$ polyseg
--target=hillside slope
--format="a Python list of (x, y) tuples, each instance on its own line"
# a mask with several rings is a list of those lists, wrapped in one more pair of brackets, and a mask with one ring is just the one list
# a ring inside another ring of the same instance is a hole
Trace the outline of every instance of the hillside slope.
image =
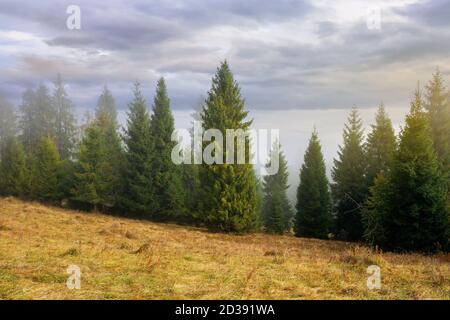
[[(366, 247), (340, 242), (300, 239), (294, 237), (257, 234), (242, 236), (212, 233), (200, 229), (119, 218), (103, 215), (64, 210), (21, 201), (12, 198), (0, 199), (0, 299), (245, 299), (350, 299), (400, 299), (450, 298), (450, 272), (448, 255), (424, 256), (418, 254), (404, 255), (385, 253), (374, 253)], [(367, 267), (374, 264), (381, 268), (382, 289), (378, 290), (367, 290)], [(81, 268), (81, 290), (70, 290), (66, 287), (67, 267), (74, 264)]]

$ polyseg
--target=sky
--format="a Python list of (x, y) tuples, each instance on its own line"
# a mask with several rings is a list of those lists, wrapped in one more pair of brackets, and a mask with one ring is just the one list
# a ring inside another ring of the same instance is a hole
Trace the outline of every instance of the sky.
[[(324, 1), (274, 0), (169, 0), (147, 1), (44, 0), (38, 1), (0, 0), (0, 94), (17, 107), (23, 91), (42, 82), (50, 84), (60, 72), (67, 85), (67, 90), (77, 109), (77, 114), (93, 109), (103, 86), (107, 85), (115, 96), (122, 122), (131, 97), (133, 81), (140, 81), (150, 106), (157, 79), (165, 76), (177, 127), (186, 129), (190, 124), (192, 110), (199, 105), (209, 89), (214, 72), (221, 61), (227, 60), (240, 86), (256, 128), (280, 128), (280, 136), (292, 173), (291, 181), (294, 186), (308, 140), (314, 125), (319, 132), (329, 172), (342, 136), (342, 128), (349, 110), (354, 106), (360, 108), (366, 128), (373, 122), (376, 107), (383, 101), (398, 131), (418, 82), (424, 85), (438, 66), (448, 80), (450, 69), (450, 1), (440, 0), (427, 1), (405, 0), (364, 1), (346, 0)], [(81, 9), (80, 30), (67, 28), (68, 5), (76, 5)]]

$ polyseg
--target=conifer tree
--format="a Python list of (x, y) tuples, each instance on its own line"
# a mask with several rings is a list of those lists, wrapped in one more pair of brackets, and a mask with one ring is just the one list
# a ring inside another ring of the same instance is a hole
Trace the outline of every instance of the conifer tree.
[(131, 212), (147, 215), (152, 212), (154, 200), (153, 190), (152, 171), (153, 143), (151, 132), (151, 120), (145, 100), (141, 93), (140, 84), (136, 82), (134, 88), (134, 99), (129, 105), (127, 125), (123, 138), (125, 145), (125, 155), (126, 163), (124, 167), (123, 178), (123, 184), (122, 205)]
[(390, 249), (407, 251), (414, 250), (431, 251), (448, 248), (449, 243), (449, 217), (445, 209), (446, 188), (444, 180), (440, 173), (438, 161), (434, 152), (432, 138), (426, 115), (423, 109), (423, 104), (420, 91), (417, 89), (414, 100), (411, 104), (410, 114), (406, 118), (406, 123), (401, 133), (398, 151), (396, 155), (392, 173), (392, 193), (391, 208), (387, 221), (387, 242)]
[(36, 116), (37, 111), (35, 107), (35, 92), (31, 89), (27, 89), (22, 95), (22, 99), (21, 103), (19, 107), (20, 113), (19, 118), (20, 140), (26, 152), (31, 151), (35, 143), (37, 131), (37, 127)]
[(49, 96), (48, 89), (44, 84), (40, 84), (36, 90), (36, 91), (29, 89), (25, 91), (22, 97), (22, 102), (20, 106), (19, 129), (21, 130), (21, 134), (20, 138), (26, 152), (29, 154), (33, 153), (36, 149), (41, 140), (49, 136), (54, 138), (55, 134), (55, 115), (56, 113), (51, 102), (51, 97)]
[(319, 238), (326, 239), (330, 230), (332, 221), (331, 210), (331, 200), (328, 180), (326, 176), (326, 169), (319, 139), (316, 130), (312, 134), (304, 159), (300, 174), (300, 183), (298, 187), (297, 193), (296, 235), (298, 236)]
[(60, 161), (59, 169), (57, 174), (58, 188), (58, 193), (59, 197), (62, 201), (62, 203), (68, 204), (68, 200), (73, 197), (71, 193), (75, 185), (75, 162), (68, 159)]
[(99, 172), (104, 164), (106, 156), (105, 153), (105, 146), (100, 128), (95, 122), (92, 122), (90, 126), (86, 128), (83, 139), (82, 139), (77, 156), (77, 160), (75, 174), (74, 188), (72, 192), (74, 200), (91, 205), (96, 212), (99, 208), (99, 205), (106, 202), (109, 203), (108, 200), (103, 199), (100, 185), (101, 181)]
[(381, 104), (377, 112), (375, 125), (372, 125), (372, 131), (368, 134), (366, 146), (367, 164), (366, 175), (367, 181), (367, 185), (370, 186), (374, 184), (374, 180), (380, 172), (388, 173), (391, 169), (396, 148), (396, 139), (394, 130), (392, 126), (392, 123), (387, 114), (383, 104)]
[(16, 116), (13, 107), (8, 103), (0, 96), (0, 156), (2, 150), (5, 146), (7, 141), (12, 137), (15, 136), (17, 130), (16, 125)]
[(8, 196), (25, 196), (28, 190), (27, 186), (28, 176), (25, 154), (22, 146), (15, 137), (10, 137), (6, 142), (5, 146), (1, 155), (0, 168), (0, 194)]
[[(199, 212), (200, 208), (199, 203), (199, 191), (201, 187), (199, 179), (199, 165), (192, 163), (190, 164), (183, 164), (181, 167), (181, 177), (183, 189), (187, 191), (184, 194), (184, 204), (188, 212), (185, 218), (190, 219), (197, 221), (201, 219)], [(183, 152), (191, 152), (193, 157), (194, 150), (186, 150)]]
[(388, 222), (388, 218), (391, 211), (392, 190), (392, 186), (388, 177), (389, 172), (380, 171), (373, 181), (373, 184), (370, 188), (370, 192), (362, 210), (362, 219), (364, 231), (364, 238), (371, 246), (378, 245), (385, 248), (387, 242), (387, 232), (386, 227)]
[(194, 138), (195, 131), (194, 133), (195, 122), (199, 123), (201, 120), (201, 111), (204, 101), (203, 97), (194, 109), (194, 111), (191, 115), (193, 120), (191, 123), (191, 127), (189, 131), (191, 140), (190, 147), (183, 151), (186, 155), (188, 152), (191, 156), (191, 163), (186, 163), (181, 166), (181, 176), (184, 189), (186, 190), (184, 203), (189, 213), (186, 218), (196, 221), (201, 221), (201, 203), (199, 197), (201, 193), (200, 172), (200, 167), (196, 163), (195, 159), (201, 159), (201, 151), (195, 148)]
[(35, 152), (33, 155), (31, 173), (31, 184), (30, 184), (32, 196), (36, 199), (43, 201), (56, 201), (61, 197), (58, 193), (58, 176), (60, 168), (60, 157), (56, 146), (51, 137), (48, 137), (43, 139), (37, 147)]
[(78, 152), (76, 165), (74, 186), (72, 191), (73, 199), (77, 201), (91, 205), (94, 210), (109, 210), (117, 206), (117, 202), (120, 191), (120, 173), (122, 169), (123, 157), (120, 141), (117, 131), (117, 125), (116, 121), (112, 115), (116, 114), (115, 107), (112, 103), (109, 110), (101, 107), (97, 108), (96, 117), (87, 127)]
[(153, 112), (151, 118), (151, 135), (154, 151), (154, 156), (152, 162), (152, 186), (155, 198), (153, 209), (153, 214), (156, 219), (171, 219), (179, 217), (182, 213), (184, 196), (181, 177), (181, 168), (174, 164), (171, 158), (173, 148), (178, 144), (171, 140), (174, 129), (174, 120), (170, 108), (170, 103), (165, 82), (162, 77), (157, 84), (156, 93), (153, 105)]
[[(262, 223), (266, 230), (271, 233), (276, 233), (280, 234), (290, 229), (292, 217), (292, 209), (287, 197), (288, 179), (287, 162), (278, 142), (275, 142), (273, 150), (272, 148), (271, 153), (278, 154), (277, 156), (279, 164), (277, 174), (265, 175), (263, 178), (263, 215)], [(266, 166), (269, 169), (272, 165), (272, 159), (275, 158), (271, 156), (269, 162)]]
[(428, 114), (431, 132), (435, 151), (440, 162), (446, 170), (450, 170), (450, 110), (448, 104), (446, 87), (441, 73), (438, 68), (432, 77), (432, 78), (426, 87), (424, 106)]
[(111, 92), (106, 85), (105, 85), (101, 94), (97, 102), (97, 105), (95, 113), (96, 118), (99, 118), (100, 114), (105, 114), (110, 118), (110, 122), (115, 124), (116, 126), (117, 124), (117, 109), (115, 104), (115, 100)]
[[(203, 163), (200, 175), (202, 187), (202, 209), (204, 220), (209, 226), (225, 231), (246, 231), (254, 228), (257, 219), (256, 214), (257, 199), (256, 190), (256, 181), (253, 166), (249, 161), (250, 147), (250, 140), (245, 138), (245, 155), (246, 159), (245, 164), (238, 164), (236, 160), (237, 152), (235, 142), (234, 160), (233, 164), (226, 163), (227, 151), (223, 152), (222, 164), (218, 163), (209, 164)], [(222, 134), (225, 148), (226, 144), (226, 129), (241, 129), (244, 135), (248, 130), (252, 122), (245, 120), (248, 113), (245, 109), (244, 101), (241, 96), (240, 89), (227, 63), (223, 62), (217, 70), (212, 82), (212, 86), (208, 94), (205, 105), (202, 111), (202, 124), (204, 129), (218, 129)], [(204, 144), (204, 150), (213, 142)], [(215, 155), (220, 156), (218, 151), (214, 150)]]
[(73, 109), (73, 105), (67, 94), (61, 75), (58, 74), (57, 78), (54, 84), (54, 90), (52, 98), (53, 109), (56, 111), (55, 128), (55, 141), (59, 153), (62, 160), (70, 159), (74, 150), (76, 130), (76, 124), (72, 109)]
[(363, 146), (363, 137), (362, 122), (356, 108), (353, 108), (348, 119), (348, 124), (346, 124), (343, 135), (344, 143), (340, 148), (338, 154), (338, 159), (334, 159), (334, 167), (332, 171), (332, 177), (334, 182), (332, 185), (332, 194), (336, 219), (336, 231), (339, 238), (353, 241), (362, 239), (363, 229), (361, 219), (361, 209), (367, 193), (365, 172), (366, 166), (366, 161)]

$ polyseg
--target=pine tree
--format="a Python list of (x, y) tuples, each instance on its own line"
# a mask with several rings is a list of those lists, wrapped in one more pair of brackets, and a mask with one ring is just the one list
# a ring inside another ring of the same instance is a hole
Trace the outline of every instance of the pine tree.
[(150, 214), (153, 208), (154, 198), (152, 190), (153, 186), (152, 175), (153, 142), (151, 134), (151, 121), (147, 106), (140, 89), (140, 84), (136, 82), (134, 88), (134, 99), (129, 105), (127, 127), (123, 138), (125, 145), (125, 155), (126, 163), (123, 176), (123, 184), (122, 205), (131, 212), (146, 215)]
[(269, 162), (265, 167), (270, 168), (272, 165), (272, 160), (278, 158), (279, 165), (277, 173), (272, 175), (265, 175), (263, 178), (263, 215), (262, 223), (266, 230), (271, 233), (276, 233), (280, 234), (290, 229), (292, 217), (292, 209), (287, 197), (288, 181), (288, 177), (287, 162), (278, 142), (276, 142), (270, 153), (277, 154), (277, 158), (271, 155)]
[(8, 139), (16, 135), (17, 128), (16, 127), (16, 116), (13, 107), (8, 103), (0, 96), (0, 156), (2, 150), (5, 146)]
[(69, 99), (64, 86), (61, 75), (58, 74), (56, 81), (54, 84), (55, 86), (52, 98), (53, 109), (56, 111), (55, 136), (55, 141), (59, 153), (62, 160), (70, 159), (74, 150), (76, 130), (76, 122), (72, 111), (73, 107), (72, 101)]
[[(202, 212), (205, 222), (211, 227), (226, 231), (245, 231), (253, 228), (257, 219), (256, 214), (257, 199), (255, 175), (253, 169), (253, 165), (249, 163), (250, 142), (247, 138), (245, 152), (246, 164), (236, 164), (237, 147), (235, 142), (234, 164), (226, 163), (227, 151), (223, 153), (222, 164), (209, 164), (203, 163), (200, 174), (202, 187)], [(244, 121), (248, 113), (244, 108), (244, 101), (241, 96), (240, 89), (231, 72), (227, 62), (223, 62), (218, 69), (207, 97), (205, 106), (202, 111), (202, 122), (204, 130), (217, 129), (222, 133), (225, 147), (226, 145), (226, 129), (241, 129), (244, 133), (248, 131), (252, 121)], [(204, 151), (207, 143), (204, 143)]]
[(448, 247), (449, 243), (449, 217), (445, 210), (446, 185), (440, 173), (438, 161), (433, 149), (433, 142), (426, 114), (423, 110), (423, 104), (420, 91), (417, 89), (414, 100), (411, 104), (411, 110), (406, 119), (406, 124), (401, 133), (398, 151), (396, 155), (392, 173), (392, 193), (391, 208), (387, 221), (388, 248), (399, 250), (416, 250), (431, 251)]
[(77, 201), (91, 205), (96, 210), (110, 210), (116, 206), (120, 191), (120, 172), (122, 172), (123, 156), (119, 137), (117, 131), (117, 124), (115, 119), (111, 115), (116, 113), (114, 104), (110, 104), (110, 110), (99, 108), (97, 110), (95, 120), (87, 127), (78, 152), (75, 173), (74, 187), (72, 191), (73, 199)]
[(365, 171), (366, 167), (366, 161), (363, 146), (363, 137), (362, 122), (356, 108), (353, 108), (348, 119), (348, 123), (345, 127), (343, 137), (345, 142), (338, 152), (339, 158), (334, 160), (334, 167), (332, 171), (332, 177), (334, 181), (332, 185), (332, 193), (334, 205), (334, 209), (336, 213), (336, 231), (339, 238), (353, 241), (362, 239), (363, 229), (361, 219), (361, 209), (367, 194)]
[(450, 111), (447, 102), (447, 92), (445, 86), (444, 80), (440, 71), (437, 69), (429, 83), (426, 87), (424, 106), (428, 113), (430, 126), (434, 147), (439, 161), (446, 169), (450, 170)]
[(58, 187), (58, 176), (60, 168), (60, 157), (56, 145), (49, 136), (41, 141), (33, 155), (31, 173), (31, 193), (34, 198), (43, 201), (57, 201), (60, 197)]
[(25, 154), (22, 146), (15, 137), (10, 137), (6, 142), (5, 146), (1, 155), (0, 170), (0, 194), (8, 196), (24, 196), (28, 190), (27, 186), (28, 174), (26, 163)]
[(331, 210), (331, 200), (328, 180), (326, 176), (326, 169), (319, 139), (316, 131), (314, 131), (309, 142), (308, 148), (305, 154), (303, 163), (300, 174), (300, 183), (297, 190), (297, 194), (296, 236), (311, 237), (326, 239), (330, 230), (332, 221)]
[(375, 125), (372, 125), (372, 131), (368, 134), (366, 146), (367, 166), (366, 173), (367, 183), (368, 187), (374, 184), (374, 180), (380, 172), (388, 173), (391, 169), (396, 148), (396, 139), (394, 130), (392, 126), (392, 123), (387, 114), (383, 104), (381, 104), (377, 112)]
[(165, 81), (162, 77), (157, 84), (156, 93), (153, 106), (153, 113), (151, 117), (151, 135), (154, 148), (154, 156), (152, 162), (152, 186), (154, 190), (155, 200), (153, 210), (154, 217), (160, 219), (179, 218), (182, 213), (183, 208), (184, 192), (182, 185), (181, 174), (181, 169), (173, 163), (171, 156), (173, 148), (178, 144), (171, 140), (174, 129), (174, 120), (170, 108), (170, 101), (168, 97)]

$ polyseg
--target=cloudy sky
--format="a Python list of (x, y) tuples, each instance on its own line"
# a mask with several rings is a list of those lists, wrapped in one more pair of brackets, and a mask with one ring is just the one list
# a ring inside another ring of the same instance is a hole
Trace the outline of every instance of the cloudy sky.
[[(107, 84), (115, 96), (120, 109), (124, 110), (130, 98), (132, 81), (139, 80), (143, 85), (147, 99), (151, 101), (156, 80), (162, 75), (166, 78), (178, 127), (189, 125), (189, 114), (207, 92), (213, 74), (220, 61), (227, 59), (241, 86), (256, 127), (280, 128), (281, 139), (292, 167), (298, 170), (311, 129), (315, 124), (321, 136), (328, 165), (332, 161), (341, 138), (341, 130), (349, 109), (355, 105), (360, 107), (366, 125), (372, 123), (374, 108), (383, 100), (397, 127), (407, 111), (412, 92), (418, 82), (425, 83), (438, 65), (448, 80), (450, 71), (450, 2), (446, 0), (421, 1), (409, 0), (370, 1), (371, 9), (368, 1), (340, 0), (329, 1), (271, 0), (169, 0), (147, 1), (40, 0), (0, 0), (0, 93), (15, 105), (20, 104), (20, 96), (25, 88), (35, 86), (40, 82), (50, 83), (57, 73), (61, 73), (67, 84), (67, 89), (78, 110), (92, 109), (103, 85)], [(68, 5), (78, 5), (81, 10), (81, 30), (69, 30), (66, 25)]]

